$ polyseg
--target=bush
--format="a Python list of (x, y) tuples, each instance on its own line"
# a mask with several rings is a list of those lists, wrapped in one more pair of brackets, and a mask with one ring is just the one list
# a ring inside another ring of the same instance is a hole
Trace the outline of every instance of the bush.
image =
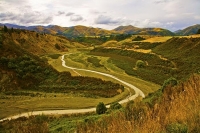
[(115, 110), (122, 108), (122, 105), (118, 104), (120, 103), (114, 102), (116, 103), (112, 103), (110, 106), (110, 109)]
[(200, 34), (200, 30), (199, 28), (196, 34)]
[(140, 36), (135, 37), (132, 41), (141, 41), (146, 39)]
[(188, 133), (188, 127), (184, 124), (176, 123), (172, 123), (168, 125), (167, 125), (166, 129), (168, 133)]
[(57, 44), (55, 44), (55, 48), (59, 50), (62, 48)]
[(166, 89), (166, 86), (171, 85), (171, 87), (172, 87), (178, 84), (178, 83), (177, 79), (176, 79), (172, 77), (168, 79), (164, 81), (164, 82), (162, 86), (162, 91), (165, 87)]
[(104, 103), (102, 102), (100, 102), (96, 107), (96, 113), (99, 114), (104, 114), (107, 110), (107, 109)]
[(136, 67), (139, 68), (141, 68), (145, 67), (145, 62), (141, 60), (138, 60), (136, 63)]

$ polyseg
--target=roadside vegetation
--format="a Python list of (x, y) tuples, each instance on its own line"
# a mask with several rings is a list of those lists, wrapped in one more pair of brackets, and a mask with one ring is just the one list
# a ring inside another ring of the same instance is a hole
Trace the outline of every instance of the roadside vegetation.
[[(183, 133), (192, 132), (196, 132), (200, 131), (199, 125), (200, 119), (199, 107), (200, 94), (199, 96), (200, 88), (200, 76), (195, 74), (196, 75), (191, 76), (189, 80), (185, 81), (185, 82), (173, 87), (169, 85), (165, 87), (163, 93), (157, 92), (149, 96), (142, 101), (138, 100), (129, 102), (126, 106), (123, 111), (115, 112), (111, 113), (109, 116), (105, 116), (98, 120), (94, 122), (90, 123), (83, 123), (79, 125), (77, 131), (80, 132), (97, 132), (95, 133), (104, 132), (125, 132), (129, 133), (136, 132), (142, 132), (146, 133), (151, 132), (179, 132)], [(153, 98), (155, 101), (148, 101)]]

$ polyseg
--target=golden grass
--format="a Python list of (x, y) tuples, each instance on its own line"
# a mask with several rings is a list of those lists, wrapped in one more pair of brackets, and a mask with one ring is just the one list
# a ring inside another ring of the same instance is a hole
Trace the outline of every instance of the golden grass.
[[(101, 132), (109, 132), (113, 133), (117, 132), (128, 133), (134, 133), (134, 132), (138, 133), (143, 132), (141, 133), (146, 133), (153, 132), (151, 133), (165, 132), (169, 132), (167, 128), (170, 124), (177, 123), (183, 126), (182, 130), (189, 132), (200, 132), (199, 122), (200, 124), (200, 102), (199, 104), (200, 96), (200, 75), (193, 75), (189, 80), (174, 87), (167, 87), (164, 91), (162, 98), (161, 96), (161, 101), (156, 103), (153, 107), (151, 107), (141, 102), (136, 102), (133, 106), (129, 106), (130, 111), (127, 117), (126, 116), (127, 113), (122, 112), (116, 113), (111, 114), (111, 116), (105, 117), (100, 120), (95, 122), (91, 124), (83, 124), (79, 126), (78, 131), (83, 133), (85, 132), (89, 133), (96, 132), (96, 133)], [(179, 127), (174, 127), (170, 130), (174, 130), (174, 132), (180, 132), (175, 128)]]
[(102, 44), (102, 46), (107, 47), (116, 47), (118, 42), (114, 40), (110, 40), (112, 41), (108, 41)]
[(171, 36), (162, 36), (160, 37), (156, 37), (148, 38), (148, 39), (141, 41), (144, 42), (148, 42), (152, 43), (157, 42), (165, 42), (173, 37)]

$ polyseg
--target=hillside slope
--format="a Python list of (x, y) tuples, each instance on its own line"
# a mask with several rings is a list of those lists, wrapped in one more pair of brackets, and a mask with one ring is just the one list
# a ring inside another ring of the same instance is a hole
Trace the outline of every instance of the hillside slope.
[(135, 27), (131, 25), (127, 25), (129, 26), (120, 26), (112, 30), (115, 31), (120, 32), (124, 34), (133, 34), (148, 35), (156, 35), (167, 36), (171, 36), (175, 35), (174, 33), (166, 29), (158, 28), (141, 28)]
[(133, 133), (137, 132), (142, 133), (147, 133), (151, 132), (153, 133), (157, 132), (172, 133), (188, 133), (186, 132), (196, 133), (200, 131), (199, 123), (200, 121), (200, 112), (199, 114), (200, 107), (200, 103), (198, 102), (200, 99), (200, 75), (194, 74), (196, 75), (191, 76), (189, 80), (185, 81), (185, 82), (173, 87), (171, 86), (166, 87), (162, 92), (158, 92), (153, 94), (142, 101), (137, 100), (136, 102), (131, 101), (126, 105), (125, 109), (117, 112), (114, 112), (110, 115), (104, 116), (103, 115), (101, 119), (95, 120), (90, 119), (83, 123), (78, 126), (77, 132), (86, 133), (84, 132), (91, 133), (97, 133), (108, 132), (113, 133), (117, 132), (126, 133)]
[(199, 63), (200, 57), (200, 53), (199, 55), (200, 47), (200, 38), (188, 38), (184, 37), (184, 38), (175, 37), (160, 45), (159, 45), (153, 49), (153, 53), (154, 52), (161, 55), (166, 58), (172, 61), (176, 64), (177, 70), (174, 71), (176, 71), (175, 74), (177, 78), (184, 78), (191, 73), (195, 73), (200, 71), (200, 61)]
[(99, 28), (89, 27), (80, 25), (69, 27), (63, 27), (55, 25), (43, 26), (31, 26), (25, 27), (27, 26), (22, 26), (10, 24), (0, 24), (0, 26), (6, 25), (6, 26), (10, 28), (23, 29), (34, 31), (41, 33), (44, 33), (56, 35), (63, 35), (69, 38), (74, 38), (82, 36), (103, 36), (119, 34), (133, 34), (152, 35), (157, 35), (166, 36), (175, 35), (174, 33), (166, 29), (158, 28), (141, 28), (135, 27), (131, 25), (125, 26), (120, 26), (112, 30), (108, 30)]
[[(20, 30), (4, 32), (0, 30), (0, 32), (2, 35), (0, 51), (1, 55), (0, 60), (0, 92), (5, 92), (10, 91), (12, 92), (16, 90), (30, 90), (46, 92), (63, 92), (67, 93), (70, 92), (77, 92), (89, 95), (89, 94), (94, 95), (105, 97), (111, 97), (118, 94), (117, 89), (122, 88), (123, 90), (123, 86), (99, 79), (87, 77), (72, 77), (69, 72), (60, 73), (54, 69), (45, 61), (39, 58), (37, 55), (44, 54), (51, 52), (56, 52), (61, 51), (66, 49), (65, 41), (69, 43), (65, 38), (55, 37), (51, 35), (40, 35), (36, 41), (34, 36), (37, 36), (37, 33), (28, 31)], [(58, 41), (58, 46), (60, 46), (60, 49), (55, 48), (54, 43)], [(101, 86), (98, 85), (101, 84)]]
[(177, 35), (192, 35), (197, 33), (198, 29), (200, 29), (200, 24), (195, 24), (197, 25), (190, 26), (182, 30), (179, 30), (175, 32)]
[(38, 55), (47, 53), (64, 52), (68, 51), (68, 48), (79, 47), (84, 47), (83, 45), (75, 42), (71, 42), (64, 37), (62, 36), (57, 36), (48, 34), (44, 34), (26, 30), (22, 30), (14, 29), (13, 30), (9, 29), (8, 32), (7, 32), (3, 34), (4, 39), (3, 43), (6, 44), (10, 44), (17, 45), (22, 48), (28, 51), (33, 54), (37, 54)]

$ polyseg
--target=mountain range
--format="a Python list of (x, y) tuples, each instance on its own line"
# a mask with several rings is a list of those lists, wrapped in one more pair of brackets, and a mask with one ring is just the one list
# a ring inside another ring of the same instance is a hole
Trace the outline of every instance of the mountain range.
[(112, 30), (108, 30), (99, 28), (88, 27), (80, 25), (76, 26), (68, 27), (62, 27), (57, 25), (39, 26), (41, 25), (35, 26), (23, 26), (12, 24), (7, 23), (3, 24), (0, 23), (0, 26), (2, 26), (6, 25), (8, 28), (21, 29), (29, 30), (34, 31), (41, 33), (45, 33), (55, 35), (63, 35), (69, 38), (71, 38), (83, 36), (96, 36), (120, 34), (130, 34), (149, 35), (160, 35), (165, 36), (184, 35), (191, 35), (196, 33), (199, 28), (200, 30), (200, 24), (197, 24), (178, 31), (172, 32), (170, 30), (161, 28), (141, 28), (135, 27), (131, 25), (125, 26), (120, 26)]

